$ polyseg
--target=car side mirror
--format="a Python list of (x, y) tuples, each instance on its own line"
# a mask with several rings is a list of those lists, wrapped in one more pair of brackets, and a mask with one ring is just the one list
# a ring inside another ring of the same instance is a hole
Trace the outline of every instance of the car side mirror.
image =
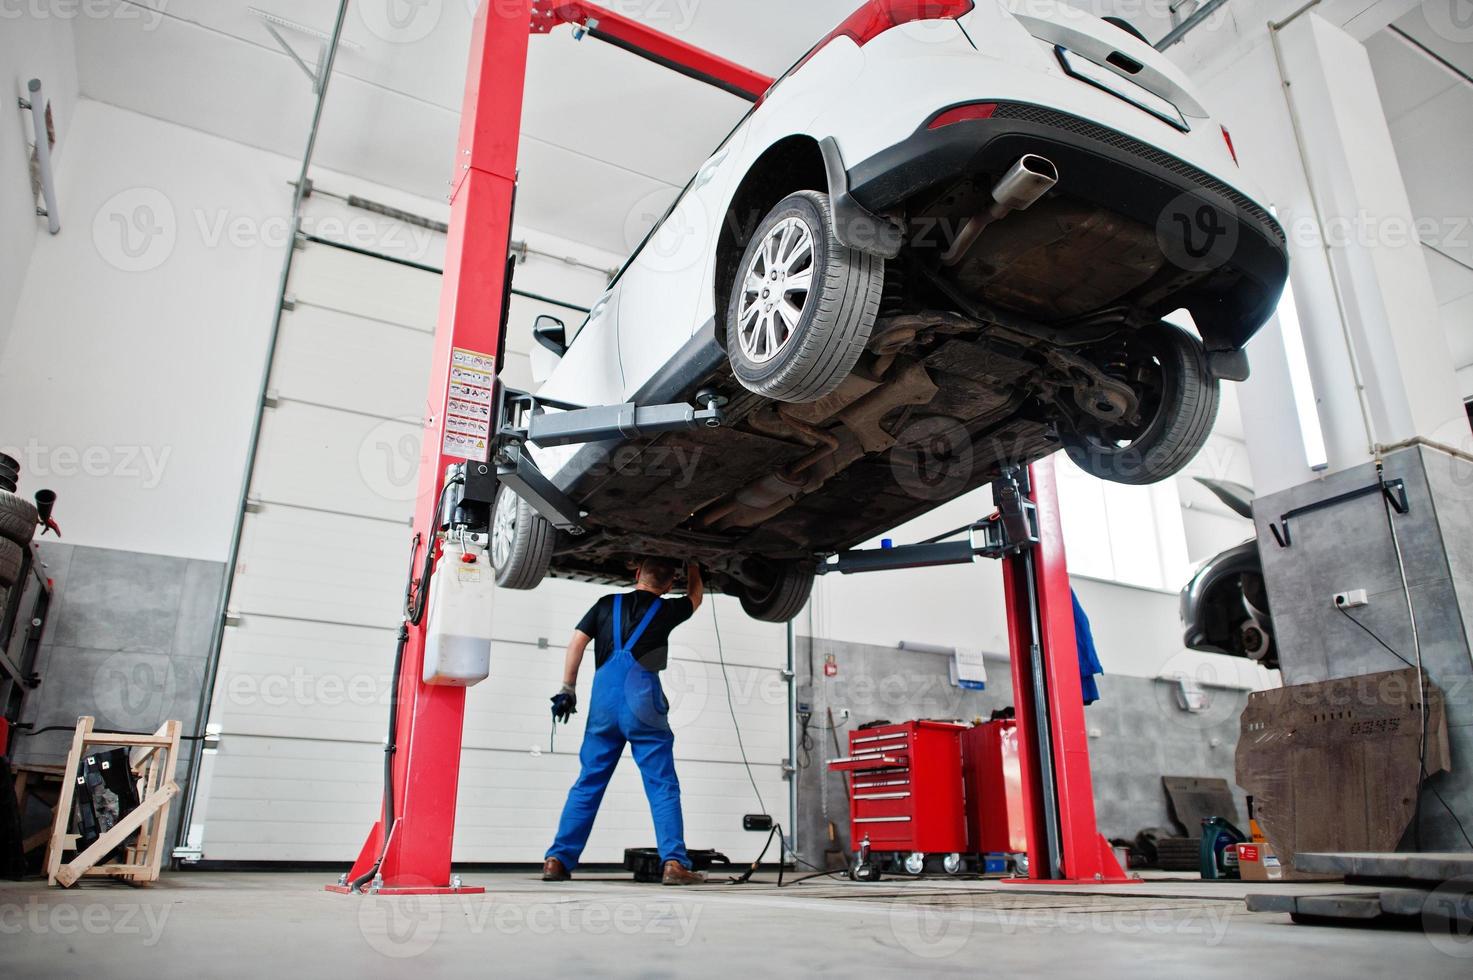
[(534, 322), (533, 336), (538, 345), (560, 358), (566, 354), (568, 347), (566, 336), (566, 327), (563, 321), (549, 315), (539, 315)]

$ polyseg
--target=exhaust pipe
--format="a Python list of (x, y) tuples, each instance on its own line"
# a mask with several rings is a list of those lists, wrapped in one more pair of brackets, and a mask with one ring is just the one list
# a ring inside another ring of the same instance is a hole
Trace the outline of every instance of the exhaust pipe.
[(1036, 154), (1025, 154), (1008, 170), (992, 189), (993, 204), (988, 210), (970, 219), (942, 259), (943, 265), (955, 266), (989, 225), (1015, 211), (1026, 210), (1058, 182), (1057, 167), (1048, 159)]

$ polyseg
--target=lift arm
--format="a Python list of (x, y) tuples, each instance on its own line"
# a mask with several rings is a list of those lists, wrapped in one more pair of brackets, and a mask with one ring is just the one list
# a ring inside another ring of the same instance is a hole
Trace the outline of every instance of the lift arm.
[(532, 8), (531, 33), (549, 33), (562, 23), (575, 25), (575, 36), (580, 40), (585, 33), (685, 76), (711, 85), (751, 102), (758, 102), (774, 82), (773, 78), (751, 70), (653, 29), (607, 9), (579, 0), (539, 0)]

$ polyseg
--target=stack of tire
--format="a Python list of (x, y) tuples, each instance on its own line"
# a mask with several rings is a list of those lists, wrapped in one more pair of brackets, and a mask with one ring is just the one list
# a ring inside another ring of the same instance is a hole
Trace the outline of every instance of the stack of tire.
[(0, 596), (4, 594), (20, 580), (28, 547), (34, 535), (38, 521), (38, 513), (34, 503), (16, 494), (19, 476), (19, 463), (12, 457), (0, 453)]

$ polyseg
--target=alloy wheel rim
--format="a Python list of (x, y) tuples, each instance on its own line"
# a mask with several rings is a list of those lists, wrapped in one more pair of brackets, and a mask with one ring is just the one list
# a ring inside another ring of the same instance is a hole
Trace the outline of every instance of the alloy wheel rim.
[(737, 318), (737, 337), (742, 354), (751, 362), (761, 365), (770, 361), (787, 348), (795, 335), (812, 290), (816, 256), (814, 232), (800, 216), (789, 216), (771, 229), (745, 269)]
[(494, 518), (492, 536), (492, 559), (496, 569), (504, 568), (509, 560), (515, 535), (517, 504), (515, 494), (505, 491), (498, 496)]

